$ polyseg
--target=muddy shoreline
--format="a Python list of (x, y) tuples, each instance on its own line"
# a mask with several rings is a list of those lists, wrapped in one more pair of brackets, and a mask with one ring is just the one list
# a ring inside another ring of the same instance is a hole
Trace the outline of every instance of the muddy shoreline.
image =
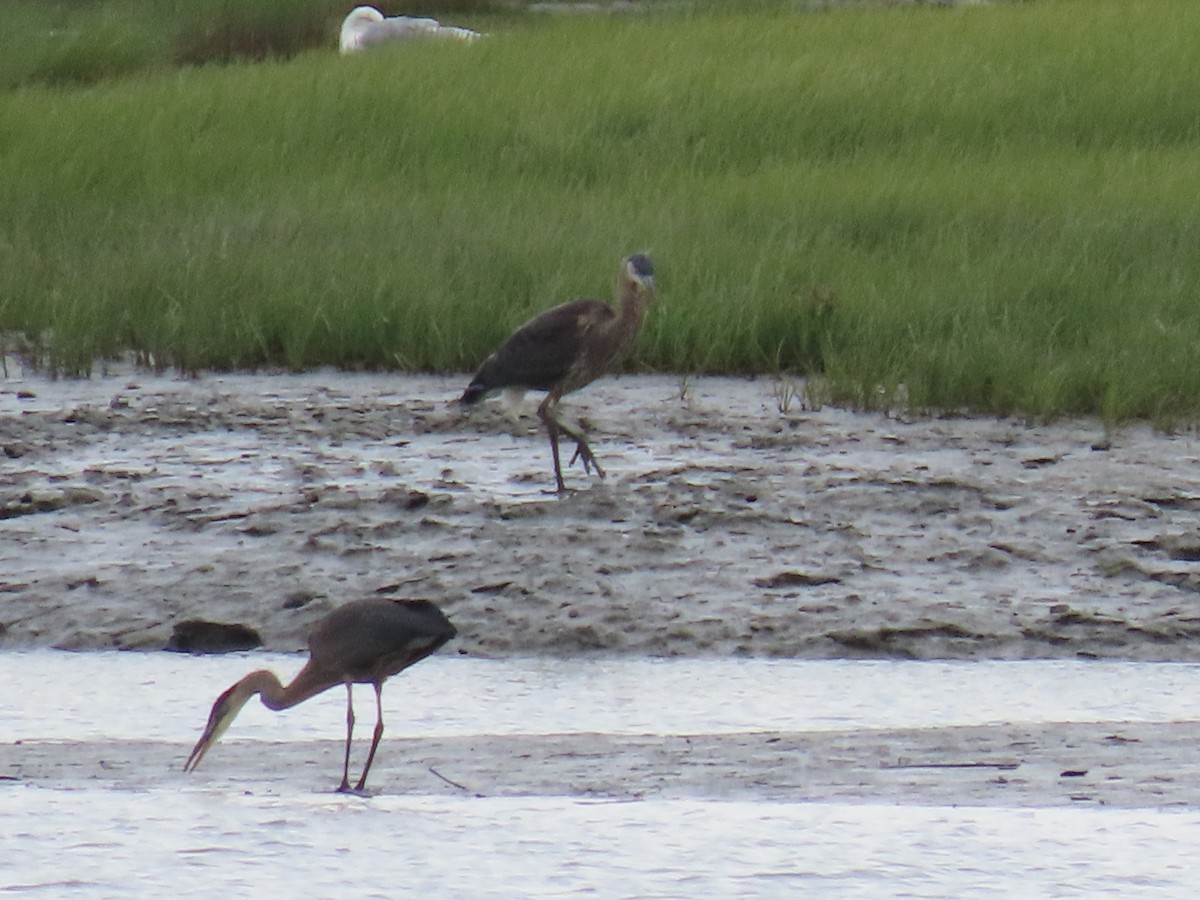
[(458, 653), (481, 656), (603, 654), (943, 658), (1091, 657), (1160, 660), (1200, 659), (1200, 444), (1192, 433), (1165, 435), (1139, 425), (1110, 434), (1088, 419), (1038, 426), (998, 419), (889, 417), (830, 408), (805, 409), (770, 379), (609, 378), (570, 399), (609, 475), (603, 482), (573, 467), (564, 498), (545, 493), (552, 480), (546, 439), (529, 415), (513, 420), (497, 403), (467, 415), (452, 404), (465, 379), (340, 373), (210, 375), (191, 380), (121, 369), (84, 381), (54, 381), (10, 369), (0, 402), (0, 647), (163, 649), (180, 622), (196, 619), (245, 624), (272, 650), (297, 650), (313, 620), (340, 602), (372, 594), (432, 598), (459, 626)]
[[(372, 788), (380, 794), (479, 797), (572, 797), (601, 800), (696, 799), (782, 803), (870, 802), (888, 804), (1038, 807), (1090, 805), (1118, 808), (1195, 808), (1200, 805), (1194, 749), (1200, 727), (1193, 723), (1123, 725), (1099, 724), (1018, 725), (806, 733), (770, 732), (710, 735), (638, 736), (599, 734), (473, 736), (438, 738), (388, 738)], [(188, 748), (181, 743), (126, 741), (0, 743), (0, 774), (20, 782), (147, 791), (165, 786), (235, 792), (250, 790), (281, 794), (333, 791), (343, 751), (341, 741), (299, 742), (227, 741), (219, 747), (219, 759), (194, 778), (181, 772)]]

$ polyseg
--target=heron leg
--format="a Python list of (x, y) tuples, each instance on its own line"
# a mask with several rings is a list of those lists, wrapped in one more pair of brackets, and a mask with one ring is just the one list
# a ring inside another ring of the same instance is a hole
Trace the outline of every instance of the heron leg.
[(566, 489), (562, 475), (558, 439), (558, 432), (561, 427), (553, 410), (553, 406), (557, 399), (554, 394), (550, 392), (538, 407), (538, 415), (546, 427), (551, 447), (555, 474), (557, 491), (562, 494)]
[(352, 684), (349, 680), (346, 684), (347, 696), (347, 714), (346, 718), (347, 728), (343, 773), (343, 779), (337, 790), (344, 793), (350, 790), (348, 775), (352, 736), (355, 720), (352, 699)]
[(376, 681), (374, 685), (376, 697), (377, 717), (373, 738), (360, 780), (356, 786), (355, 791), (361, 793), (364, 789), (368, 773), (374, 758), (384, 730), (381, 700), (382, 688), (382, 683)]

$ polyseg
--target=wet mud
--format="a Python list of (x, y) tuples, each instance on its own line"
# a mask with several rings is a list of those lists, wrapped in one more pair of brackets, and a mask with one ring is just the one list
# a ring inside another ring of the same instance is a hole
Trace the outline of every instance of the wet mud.
[[(1123, 724), (1056, 723), (832, 732), (763, 732), (674, 736), (593, 734), (535, 735), (480, 735), (438, 738), (388, 738), (372, 775), (372, 794), (465, 797), (571, 797), (601, 801), (693, 799), (787, 803), (807, 802), (1036, 807), (1087, 805), (1117, 808), (1194, 808), (1200, 805), (1195, 748), (1198, 727), (1195, 723)], [(185, 746), (165, 742), (129, 741), (31, 741), (0, 746), (0, 781), (120, 790), (197, 787), (217, 791), (278, 793), (334, 792), (344, 749), (340, 741), (296, 742), (227, 741), (219, 747), (219, 761), (194, 778), (181, 772)]]
[(195, 621), (244, 626), (270, 650), (297, 650), (314, 620), (345, 600), (371, 595), (431, 598), (454, 620), (461, 637), (446, 651), (481, 656), (604, 654), (932, 658), (1090, 657), (1165, 660), (1200, 659), (1200, 445), (1192, 433), (1163, 434), (1140, 425), (1109, 433), (1091, 419), (1040, 425), (984, 418), (899, 417), (803, 407), (799, 394), (771, 379), (620, 377), (596, 383), (563, 405), (586, 425), (607, 479), (569, 469), (567, 495), (554, 496), (548, 443), (532, 415), (510, 416), (498, 402), (467, 413), (452, 403), (466, 379), (326, 372), (175, 378), (121, 369), (83, 381), (53, 381), (17, 370), (0, 387), (0, 647), (164, 649)]

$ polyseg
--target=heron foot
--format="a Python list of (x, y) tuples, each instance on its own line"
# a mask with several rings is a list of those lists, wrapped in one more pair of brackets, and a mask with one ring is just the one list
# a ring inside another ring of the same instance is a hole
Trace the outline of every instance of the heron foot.
[(569, 465), (574, 465), (577, 460), (581, 461), (586, 474), (589, 473), (594, 469), (596, 474), (601, 478), (605, 478), (605, 472), (596, 459), (585, 441), (579, 440), (576, 444), (576, 449), (570, 461)]

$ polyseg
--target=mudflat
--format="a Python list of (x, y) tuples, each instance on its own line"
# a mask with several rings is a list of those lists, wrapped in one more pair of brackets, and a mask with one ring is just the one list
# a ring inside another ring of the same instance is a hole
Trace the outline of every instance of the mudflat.
[(606, 479), (571, 466), (566, 495), (555, 496), (548, 443), (529, 407), (516, 416), (496, 402), (468, 412), (453, 403), (467, 378), (341, 373), (210, 375), (187, 380), (119, 367), (84, 381), (53, 380), (12, 370), (0, 393), (0, 647), (165, 648), (181, 623), (196, 620), (245, 625), (271, 650), (299, 650), (312, 623), (338, 603), (360, 596), (424, 597), (438, 602), (459, 628), (456, 652), (479, 656), (605, 654), (941, 658), (1095, 657), (1187, 661), (1200, 657), (1200, 445), (1192, 432), (1165, 434), (1139, 424), (1109, 433), (1092, 419), (1037, 425), (993, 418), (896, 416), (803, 406), (799, 386), (770, 379), (610, 377), (569, 398), (563, 408), (586, 424)]

